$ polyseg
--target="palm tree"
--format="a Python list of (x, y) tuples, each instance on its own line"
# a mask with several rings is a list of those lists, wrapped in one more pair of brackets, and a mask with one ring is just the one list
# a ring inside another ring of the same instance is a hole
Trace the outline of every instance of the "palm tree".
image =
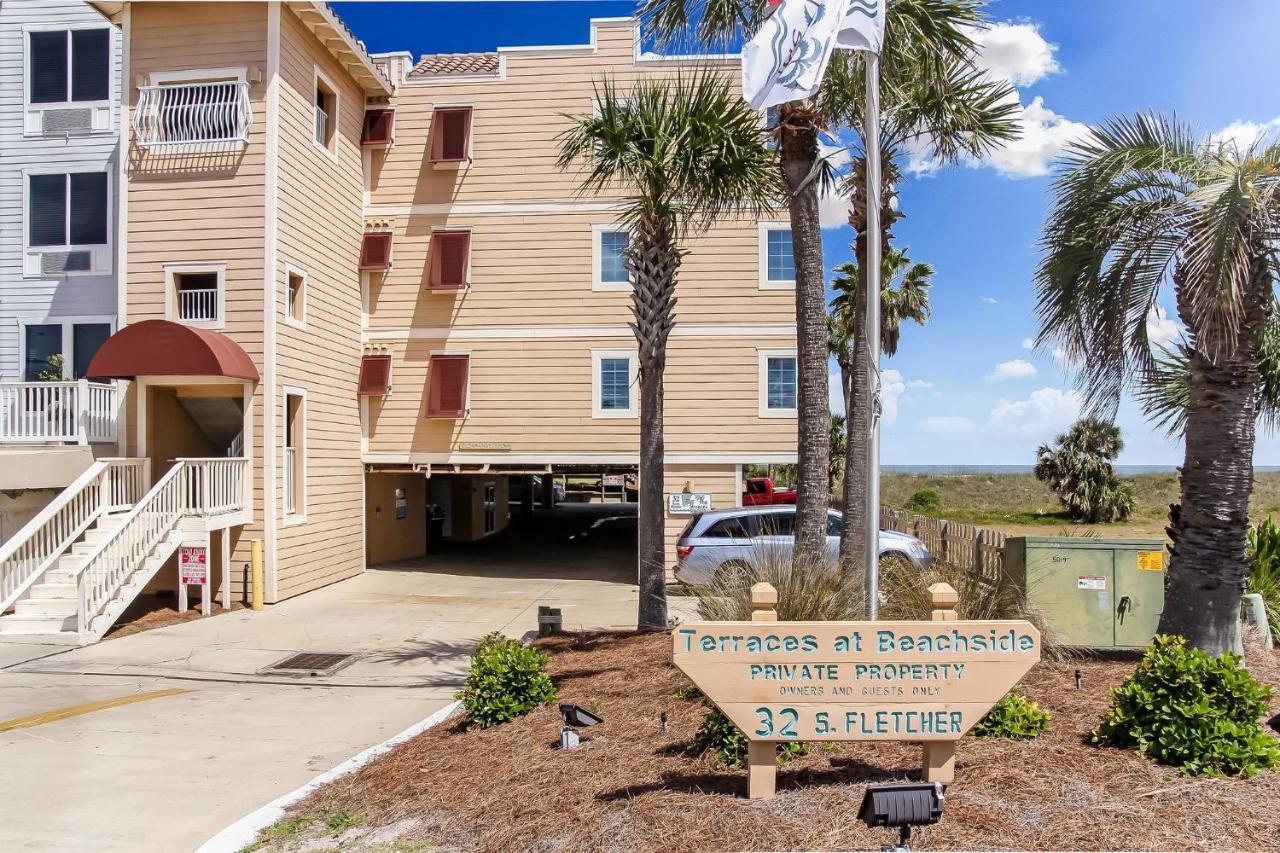
[(1186, 335), (1185, 461), (1181, 469), (1181, 510), (1171, 515), (1171, 533), (1177, 544), (1170, 562), (1159, 632), (1184, 636), (1193, 645), (1213, 654), (1234, 648), (1238, 639), (1239, 603), (1247, 572), (1248, 501), (1252, 491), (1255, 426), (1267, 390), (1260, 371), (1276, 301), (1277, 261), (1274, 242), (1280, 231), (1280, 145), (1239, 147), (1198, 139), (1184, 123), (1156, 115), (1113, 118), (1070, 149), (1054, 185), (1056, 199), (1042, 240), (1046, 254), (1037, 273), (1042, 342), (1059, 341), (1072, 363), (1080, 365), (1080, 380), (1093, 411), (1113, 412), (1125, 387), (1151, 375), (1155, 363), (1144, 322), (1162, 290), (1171, 287)]
[(843, 474), (845, 461), (846, 416), (831, 413), (829, 424), (829, 439), (831, 451), (828, 472), (828, 493), (834, 493), (837, 482)]
[(1037, 479), (1048, 484), (1059, 498), (1073, 520), (1094, 523), (1126, 520), (1136, 507), (1132, 489), (1115, 476), (1112, 463), (1124, 447), (1119, 427), (1111, 423), (1087, 417), (1076, 422), (1067, 433), (1058, 436), (1055, 445), (1042, 445), (1038, 450), (1034, 473)]
[[(865, 369), (859, 369), (858, 357), (866, 352), (863, 337), (866, 314), (866, 301), (862, 294), (866, 279), (856, 263), (845, 263), (835, 268), (832, 287), (835, 292), (829, 317), (830, 349), (840, 369), (842, 392), (847, 418), (845, 425), (843, 503), (844, 507), (861, 507), (864, 516), (865, 454), (865, 434), (855, 435), (858, 423), (870, 422), (854, 414), (870, 409), (865, 402), (870, 384), (857, 382), (857, 377), (866, 375)], [(881, 348), (884, 355), (893, 356), (897, 351), (903, 321), (924, 325), (930, 316), (929, 294), (935, 269), (929, 264), (912, 262), (905, 248), (888, 247), (882, 259), (881, 322)], [(845, 572), (854, 572), (864, 561), (865, 531), (859, 526), (856, 513), (852, 522), (842, 526), (840, 561)]]
[(725, 218), (758, 217), (775, 208), (781, 191), (771, 153), (767, 150), (759, 129), (759, 116), (731, 89), (729, 80), (706, 71), (693, 76), (639, 80), (624, 98), (610, 79), (597, 86), (595, 114), (570, 117), (574, 124), (561, 136), (560, 168), (582, 163), (581, 190), (590, 193), (622, 192), (618, 218), (632, 233), (624, 257), (633, 282), (632, 327), (637, 339), (640, 395), (640, 452), (638, 510), (639, 596), (638, 629), (665, 630), (667, 626), (663, 508), (663, 376), (668, 336), (675, 323), (676, 283), (686, 238)]
[[(860, 127), (865, 103), (863, 53), (836, 50), (817, 98), (781, 104), (775, 130), (791, 225), (796, 276), (798, 415), (797, 509), (795, 551), (797, 562), (817, 562), (824, 557), (830, 447), (828, 431), (829, 401), (823, 260), (819, 219), (819, 186), (832, 176), (819, 154), (819, 134), (831, 129)], [(943, 162), (967, 153), (978, 157), (994, 145), (1017, 134), (1013, 118), (1019, 105), (1011, 85), (992, 81), (975, 68), (973, 32), (986, 24), (981, 0), (887, 0), (884, 48), (880, 57), (882, 109), (902, 138), (916, 140)], [(700, 45), (731, 45), (757, 30), (764, 17), (766, 0), (644, 0), (640, 11), (647, 30), (665, 44), (691, 40)]]

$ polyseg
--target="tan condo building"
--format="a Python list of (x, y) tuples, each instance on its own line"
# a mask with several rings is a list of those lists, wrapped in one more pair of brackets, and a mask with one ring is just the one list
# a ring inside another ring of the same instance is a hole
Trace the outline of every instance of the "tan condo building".
[[(430, 566), (429, 537), (474, 542), (509, 535), (511, 515), (553, 503), (564, 477), (604, 477), (624, 494), (639, 459), (636, 358), (616, 198), (579, 194), (576, 174), (556, 166), (565, 115), (591, 112), (597, 83), (607, 74), (620, 83), (713, 63), (735, 74), (735, 57), (661, 57), (644, 53), (633, 20), (593, 20), (589, 44), (452, 55), (370, 54), (324, 2), (228, 3), (93, 2), (120, 34), (120, 71), (116, 330), (97, 351), (86, 375), (112, 389), (116, 406), (80, 416), (116, 419), (115, 443), (92, 444), (94, 462), (0, 550), (0, 634), (94, 641), (144, 589), (173, 589), (201, 552), (215, 595), (246, 597), (252, 540), (261, 540), (267, 603), (353, 576), (369, 565), (412, 559)], [(785, 221), (723, 221), (688, 244), (667, 368), (665, 494), (707, 494), (716, 507), (740, 504), (743, 464), (795, 461), (794, 265)], [(687, 516), (668, 511), (669, 557)]]

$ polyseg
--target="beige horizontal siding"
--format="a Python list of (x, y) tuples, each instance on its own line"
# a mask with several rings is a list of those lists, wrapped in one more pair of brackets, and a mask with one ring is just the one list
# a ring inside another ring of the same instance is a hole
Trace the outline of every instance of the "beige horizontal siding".
[[(386, 398), (370, 398), (367, 430), (370, 453), (450, 453), (466, 442), (510, 442), (512, 452), (537, 453), (638, 452), (639, 419), (592, 418), (592, 349), (634, 349), (634, 339), (619, 338), (532, 340), (488, 340), (449, 345), (447, 350), (471, 352), (469, 416), (462, 420), (424, 418), (429, 354), (447, 348), (442, 341), (411, 340), (392, 343), (394, 392)], [(795, 419), (758, 417), (758, 355), (754, 342), (730, 339), (673, 338), (670, 345), (666, 377), (665, 436), (668, 453), (746, 451), (762, 455), (795, 451)]]

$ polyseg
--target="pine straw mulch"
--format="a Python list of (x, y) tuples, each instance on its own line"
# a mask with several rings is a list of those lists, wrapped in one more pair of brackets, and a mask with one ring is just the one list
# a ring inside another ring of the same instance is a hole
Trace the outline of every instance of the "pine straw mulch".
[[(889, 832), (869, 830), (855, 819), (866, 784), (909, 779), (919, 765), (918, 745), (851, 743), (814, 751), (779, 770), (779, 795), (771, 801), (745, 800), (745, 771), (718, 770), (711, 758), (690, 754), (687, 746), (706, 708), (672, 695), (688, 681), (670, 663), (670, 637), (614, 634), (560, 636), (540, 643), (552, 655), (548, 669), (563, 700), (597, 707), (606, 722), (584, 732), (584, 748), (567, 754), (555, 749), (560, 721), (554, 705), (492, 730), (466, 731), (461, 716), (423, 734), (320, 790), (290, 810), (290, 817), (348, 814), (362, 817), (362, 829), (338, 839), (343, 850), (396, 838), (424, 841), (423, 849), (553, 851), (777, 850), (873, 850), (889, 840)], [(943, 822), (915, 833), (916, 849), (1201, 850), (1220, 849), (1280, 850), (1280, 773), (1266, 772), (1251, 779), (1205, 780), (1188, 778), (1128, 751), (1092, 747), (1083, 742), (1108, 705), (1108, 689), (1131, 673), (1137, 656), (1041, 664), (1025, 680), (1026, 693), (1053, 712), (1053, 731), (1031, 742), (968, 738), (959, 743), (956, 782), (949, 788)], [(1252, 655), (1251, 668), (1268, 684), (1280, 683), (1280, 655)], [(1074, 670), (1082, 670), (1084, 690), (1075, 690)], [(661, 712), (669, 714), (669, 731), (660, 731)]]
[[(103, 639), (113, 639), (140, 633), (144, 631), (180, 624), (202, 618), (199, 597), (190, 601), (188, 612), (178, 613), (176, 596), (141, 595), (126, 610), (119, 621), (107, 633)], [(211, 608), (211, 617), (227, 612), (218, 602), (214, 601)], [(233, 601), (231, 611), (242, 609), (246, 605)]]

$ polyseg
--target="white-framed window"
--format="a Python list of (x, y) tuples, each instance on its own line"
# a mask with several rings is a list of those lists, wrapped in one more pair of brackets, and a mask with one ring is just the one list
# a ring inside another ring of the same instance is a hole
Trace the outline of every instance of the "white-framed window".
[[(114, 318), (109, 316), (81, 316), (77, 317), (58, 317), (29, 321), (19, 321), (19, 337), (22, 350), (22, 381), (50, 381), (86, 378), (89, 364), (99, 348), (114, 331)], [(56, 361), (51, 361), (55, 356), (62, 356), (61, 375), (54, 379)]]
[(592, 224), (592, 291), (617, 291), (628, 292), (632, 290), (632, 283), (626, 266), (624, 254), (629, 244), (630, 234), (624, 227), (614, 224)]
[(306, 389), (297, 386), (283, 385), (284, 418), (283, 455), (284, 487), (283, 492), (284, 512), (287, 522), (300, 523), (306, 520), (307, 497), (306, 480), (307, 467), (306, 460)]
[(284, 322), (288, 325), (300, 329), (305, 329), (308, 274), (305, 270), (292, 264), (285, 264), (286, 279), (285, 310)]
[(796, 350), (768, 350), (758, 350), (759, 364), (759, 417), (795, 417), (797, 413), (798, 385), (797, 368), (798, 367)]
[(337, 158), (338, 125), (340, 113), (340, 96), (338, 87), (332, 81), (317, 65), (314, 69), (314, 92), (313, 96), (314, 116), (314, 143), (333, 159)]
[(226, 276), (226, 264), (219, 262), (200, 262), (202, 263), (164, 264), (167, 319), (202, 328), (221, 329), (225, 324)]
[(113, 59), (113, 34), (110, 27), (88, 22), (75, 24), (28, 25), (23, 28), (24, 106), (24, 134), (29, 135), (72, 135), (111, 131)]
[(790, 289), (795, 287), (795, 267), (791, 229), (787, 222), (776, 221), (774, 222), (760, 222), (758, 227), (759, 243), (759, 289)]
[(638, 418), (638, 357), (634, 350), (602, 350), (592, 349), (592, 418)]
[(55, 169), (28, 169), (23, 172), (23, 235), (24, 239), (23, 276), (30, 278), (109, 273), (112, 265), (112, 239), (111, 226), (112, 174), (98, 167), (62, 167)]

